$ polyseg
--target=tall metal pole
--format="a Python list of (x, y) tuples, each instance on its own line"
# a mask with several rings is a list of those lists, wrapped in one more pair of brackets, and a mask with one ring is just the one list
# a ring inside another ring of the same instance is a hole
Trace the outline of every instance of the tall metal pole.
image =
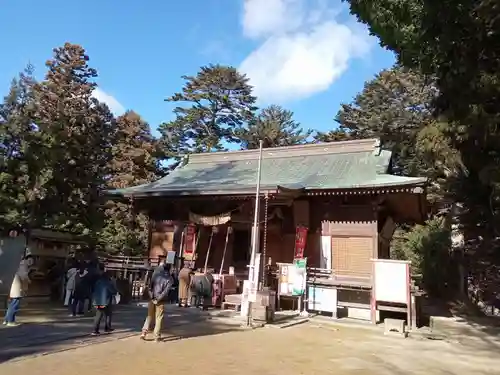
[(262, 157), (263, 147), (263, 142), (261, 139), (259, 142), (259, 153), (257, 175), (256, 190), (255, 207), (253, 228), (252, 237), (251, 265), (255, 266), (254, 265), (255, 255), (257, 251), (258, 243), (259, 215), (260, 217), (260, 194), (261, 172)]
[[(248, 280), (253, 294), (254, 284), (259, 281), (254, 278), (255, 274), (256, 268), (260, 267), (260, 264), (256, 264), (255, 260), (257, 251), (258, 244), (260, 203), (260, 194), (261, 172), (262, 160), (263, 142), (261, 139), (259, 142), (259, 153), (257, 174), (256, 189), (255, 207), (253, 228), (252, 235), (252, 246)], [(247, 319), (247, 325), (251, 325), (251, 317), (252, 303), (248, 300)]]

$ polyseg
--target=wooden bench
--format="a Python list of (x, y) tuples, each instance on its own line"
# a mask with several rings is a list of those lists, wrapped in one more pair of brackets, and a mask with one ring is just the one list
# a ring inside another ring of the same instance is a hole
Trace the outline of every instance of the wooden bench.
[(235, 311), (239, 311), (241, 307), (241, 303), (223, 302), (221, 305), (221, 309), (224, 310), (226, 310), (228, 306), (232, 307)]

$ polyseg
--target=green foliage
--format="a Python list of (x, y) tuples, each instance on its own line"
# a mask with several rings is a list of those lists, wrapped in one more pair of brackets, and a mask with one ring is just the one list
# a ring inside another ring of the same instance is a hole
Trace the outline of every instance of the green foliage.
[(252, 94), (252, 88), (248, 82), (248, 78), (237, 71), (234, 67), (218, 65), (202, 66), (196, 76), (183, 76), (185, 83), (181, 92), (175, 94), (166, 101), (182, 104), (174, 108), (175, 119), (168, 123), (161, 124), (159, 130), (162, 136), (162, 143), (168, 157), (175, 157), (192, 152), (206, 152), (222, 150), (224, 148), (222, 142), (237, 142), (235, 131), (252, 119), (254, 114), (256, 98)]
[[(479, 227), (479, 232), (474, 228), (475, 234), (492, 239), (500, 222), (494, 210), (490, 208), (490, 197), (498, 195), (500, 181), (496, 178), (500, 173), (484, 173), (500, 167), (500, 21), (497, 2), (489, 0), (445, 1), (415, 0), (350, 0), (351, 10), (360, 20), (368, 25), (372, 33), (379, 37), (383, 45), (396, 52), (400, 62), (406, 66), (417, 69), (423, 73), (435, 76), (439, 94), (435, 103), (438, 115), (447, 118), (450, 125), (440, 129), (446, 144), (450, 146), (459, 157), (464, 170), (455, 175), (450, 190), (456, 200), (464, 203), (464, 224), (472, 228)], [(468, 197), (471, 191), (482, 198), (472, 200)], [(480, 176), (491, 176), (486, 180)]]
[[(135, 112), (130, 111), (117, 118), (116, 125), (115, 141), (112, 147), (112, 157), (109, 164), (110, 175), (107, 181), (107, 188), (124, 188), (154, 181), (161, 176), (161, 167), (159, 161), (159, 146), (158, 142), (151, 133), (149, 125)], [(131, 202), (108, 201), (106, 205), (105, 214), (106, 218), (104, 227), (100, 234), (99, 242), (110, 253), (125, 253), (129, 254), (142, 253), (148, 246), (149, 222), (147, 216), (142, 213), (133, 211)]]
[(430, 182), (429, 197), (432, 201), (441, 200), (444, 196), (446, 191), (444, 183), (447, 175), (459, 168), (460, 160), (443, 135), (442, 126), (448, 124), (435, 121), (433, 114), (433, 102), (438, 94), (434, 79), (421, 74), (416, 71), (399, 66), (395, 66), (378, 74), (374, 79), (366, 83), (362, 92), (357, 95), (352, 103), (342, 105), (336, 117), (339, 127), (327, 133), (318, 133), (315, 140), (323, 142), (352, 139), (379, 138), (383, 147), (393, 151), (392, 169), (394, 174), (429, 177)]
[(40, 147), (40, 137), (33, 119), (34, 102), (33, 97), (33, 86), (35, 82), (32, 76), (33, 68), (29, 65), (18, 79), (13, 80), (8, 94), (0, 105), (0, 228), (6, 228), (13, 226), (29, 226), (33, 222), (36, 199), (40, 198), (44, 193), (42, 188), (47, 176), (43, 173), (42, 166), (43, 159), (36, 158), (36, 153), (42, 151)]
[(303, 144), (307, 142), (308, 138), (312, 133), (311, 129), (304, 131), (300, 126), (300, 124), (293, 119), (293, 112), (276, 105), (272, 105), (261, 110), (259, 114), (249, 123), (247, 127), (242, 128), (237, 131), (237, 135), (241, 142), (243, 149), (254, 149), (259, 148), (259, 141), (262, 140), (264, 148), (273, 147), (277, 147)]
[(426, 0), (348, 0), (352, 11), (360, 20), (368, 25), (372, 33), (379, 37), (382, 44), (397, 53), (399, 61), (406, 66), (417, 68), (425, 74), (432, 74), (437, 77), (441, 100), (440, 104), (442, 109), (447, 110), (463, 119), (474, 110), (473, 105), (486, 106), (496, 113), (495, 104), (499, 98), (498, 80), (500, 73), (500, 21), (498, 17), (498, 2), (491, 0), (438, 1)]
[(314, 136), (315, 143), (316, 142), (329, 142), (346, 141), (354, 139), (348, 132), (340, 127), (333, 130), (326, 132), (318, 132)]
[(442, 295), (445, 287), (456, 280), (452, 265), (450, 256), (451, 248), (451, 232), (445, 219), (441, 217), (436, 217), (427, 221), (425, 225), (417, 225), (410, 230), (400, 229), (396, 231), (391, 243), (391, 258), (395, 259), (411, 261), (412, 271), (413, 275), (421, 275), (424, 288), (432, 295)]
[(432, 121), (432, 101), (436, 95), (436, 90), (431, 78), (401, 67), (395, 67), (392, 69), (383, 71), (376, 76), (374, 80), (368, 82), (362, 91), (351, 104), (343, 104), (336, 118), (342, 129), (349, 133), (353, 138), (362, 138), (379, 137), (383, 145), (394, 152), (393, 168), (396, 173), (413, 176), (422, 172), (415, 147), (415, 139), (420, 130)]
[(102, 224), (103, 214), (99, 201), (99, 194), (105, 185), (114, 133), (114, 120), (108, 108), (92, 97), (92, 93), (96, 85), (93, 80), (97, 77), (97, 71), (88, 65), (89, 58), (81, 46), (66, 43), (63, 47), (54, 49), (53, 58), (46, 62), (48, 70), (44, 80), (34, 85), (33, 92), (36, 107), (34, 118), (43, 147), (43, 152), (35, 156), (43, 157), (43, 175), (47, 177), (43, 185), (45, 194), (39, 201), (36, 217), (41, 225), (55, 229), (69, 230), (85, 234), (90, 233), (95, 234)]
[[(462, 205), (459, 220), (466, 242), (466, 252), (470, 260), (469, 271), (476, 272), (472, 268), (483, 268), (485, 263), (500, 264), (498, 236), (500, 232), (500, 126), (500, 23), (498, 1), (490, 0), (439, 1), (429, 0), (349, 0), (352, 13), (369, 26), (371, 32), (380, 38), (381, 44), (395, 52), (400, 63), (435, 77), (439, 93), (435, 104), (437, 119), (447, 118), (446, 125), (440, 124), (438, 128), (429, 130), (421, 140), (427, 147), (427, 157), (433, 158), (441, 156), (441, 147), (445, 147), (447, 153), (460, 160), (460, 168), (451, 171), (447, 179), (447, 190), (451, 201)], [(439, 133), (439, 142), (434, 141), (435, 133)]]

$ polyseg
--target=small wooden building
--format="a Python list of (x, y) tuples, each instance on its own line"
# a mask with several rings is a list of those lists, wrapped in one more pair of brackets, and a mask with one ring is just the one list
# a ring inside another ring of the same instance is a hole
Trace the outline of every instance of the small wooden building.
[[(355, 307), (370, 306), (370, 291), (373, 285), (372, 274), (372, 258), (390, 258), (389, 243), (397, 223), (410, 223), (421, 222), (426, 218), (425, 196), (426, 178), (396, 176), (391, 174), (391, 151), (381, 150), (378, 139), (367, 139), (264, 149), (263, 154), (261, 184), (260, 247), (261, 257), (267, 265), (293, 261), (297, 226), (308, 228), (304, 256), (308, 258), (308, 266), (331, 270), (330, 283), (336, 285), (344, 293), (338, 297)], [(183, 225), (191, 223), (197, 225), (199, 235), (197, 243), (197, 267), (203, 267), (210, 241), (209, 267), (219, 270), (225, 247), (226, 253), (223, 269), (233, 266), (240, 278), (245, 277), (250, 256), (251, 230), (255, 200), (257, 170), (259, 150), (196, 154), (189, 155), (184, 162), (167, 176), (153, 183), (130, 188), (111, 191), (112, 195), (132, 198), (135, 209), (147, 212), (151, 219), (151, 255), (157, 256), (162, 251), (179, 250)], [(233, 229), (226, 237), (228, 225)]]
[[(67, 261), (75, 253), (76, 248), (85, 247), (88, 243), (88, 239), (86, 236), (60, 231), (55, 231), (47, 229), (32, 229), (29, 234), (27, 244), (26, 253), (33, 257), (33, 262), (30, 272), (31, 282), (27, 294), (28, 297), (35, 297), (43, 299), (48, 299), (53, 294), (53, 298), (61, 298)], [(58, 290), (57, 295), (55, 290), (57, 287)], [(56, 282), (58, 286), (54, 285)]]

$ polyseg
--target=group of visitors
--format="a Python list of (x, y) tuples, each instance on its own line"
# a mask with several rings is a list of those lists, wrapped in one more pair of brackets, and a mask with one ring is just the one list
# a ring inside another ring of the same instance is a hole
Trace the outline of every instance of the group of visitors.
[(113, 302), (117, 301), (119, 295), (117, 289), (108, 272), (105, 271), (104, 265), (96, 261), (84, 262), (73, 261), (70, 265), (66, 275), (65, 297), (64, 302), (64, 306), (70, 306), (70, 316), (74, 317), (84, 315), (85, 311), (90, 312), (94, 308), (96, 312), (95, 314), (94, 325), (92, 335), (99, 335), (101, 322), (104, 317), (104, 330), (107, 334), (113, 331), (111, 324), (112, 310)]
[[(147, 294), (149, 298), (147, 315), (142, 328), (140, 338), (146, 340), (148, 333), (153, 332), (155, 341), (160, 341), (166, 303), (172, 300), (172, 291), (176, 289), (176, 284), (178, 279), (178, 294), (175, 299), (178, 300), (179, 306), (186, 307), (193, 306), (207, 309), (212, 293), (213, 276), (210, 272), (206, 273), (196, 272), (187, 262), (176, 276), (170, 270), (171, 265), (163, 263), (156, 268), (147, 287)], [(70, 307), (71, 316), (84, 315), (85, 307), (87, 311), (95, 309), (95, 317), (93, 323), (92, 335), (99, 335), (101, 323), (104, 319), (104, 332), (109, 333), (113, 331), (112, 324), (112, 316), (113, 304), (119, 302), (119, 294), (114, 282), (105, 270), (104, 265), (97, 262), (78, 262), (74, 261), (70, 265), (66, 274), (64, 305)], [(19, 310), (21, 299), (27, 290), (29, 282), (29, 256), (25, 256), (22, 260), (15, 275), (10, 292), (10, 300), (3, 324), (9, 326), (17, 325), (16, 320), (16, 315)]]
[(191, 306), (201, 308), (206, 311), (212, 298), (214, 278), (210, 271), (204, 272), (200, 270), (195, 271), (192, 265), (187, 261), (183, 266), (179, 273), (179, 307), (189, 307)]
[[(111, 324), (112, 308), (113, 301), (118, 296), (118, 292), (114, 284), (109, 275), (105, 270), (104, 265), (94, 262), (86, 263), (78, 263), (74, 262), (67, 272), (65, 303), (66, 306), (71, 305), (71, 316), (83, 315), (85, 302), (88, 300), (87, 310), (90, 311), (94, 307), (96, 311), (93, 327), (92, 335), (96, 335), (100, 334), (100, 327), (102, 319), (104, 318), (104, 330), (107, 334), (113, 331)], [(9, 302), (3, 322), (7, 327), (17, 326), (16, 317), (20, 307), (21, 301), (26, 292), (31, 281), (29, 276), (29, 272), (32, 261), (32, 255), (26, 255), (22, 259), (12, 281), (9, 296)]]
[(70, 264), (66, 276), (64, 306), (70, 306), (71, 316), (84, 315), (86, 302), (87, 304), (87, 311), (90, 311), (92, 307), (92, 294), (95, 282), (98, 275), (97, 262), (80, 262), (73, 260)]

